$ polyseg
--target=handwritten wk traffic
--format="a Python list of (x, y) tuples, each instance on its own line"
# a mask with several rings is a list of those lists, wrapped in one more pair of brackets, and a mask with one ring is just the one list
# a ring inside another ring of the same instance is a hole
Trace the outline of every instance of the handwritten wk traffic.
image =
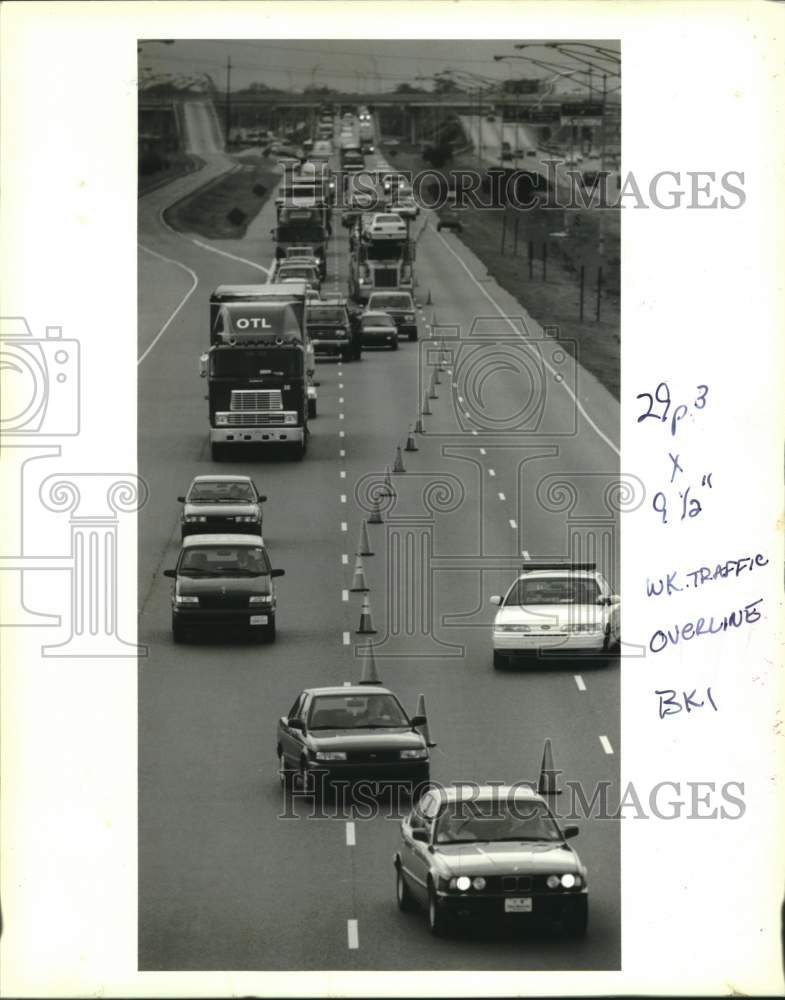
[[(694, 456), (682, 453), (679, 444), (680, 426), (685, 419), (704, 419), (711, 409), (711, 395), (709, 385), (698, 384), (689, 398), (674, 400), (668, 382), (658, 383), (653, 393), (643, 392), (635, 397), (645, 405), (637, 417), (637, 424), (649, 427), (663, 435), (663, 483), (658, 483), (649, 505), (651, 514), (660, 530), (669, 532), (674, 524), (698, 521), (711, 502), (711, 492), (722, 485), (711, 468), (702, 467)], [(725, 559), (712, 565), (689, 565), (669, 570), (664, 577), (646, 578), (645, 597), (662, 601), (688, 590), (706, 590), (713, 593), (722, 582), (749, 576), (768, 564), (768, 558), (759, 552)], [(657, 654), (670, 647), (753, 625), (761, 620), (762, 597), (745, 604), (733, 606), (727, 603), (721, 612), (699, 616), (680, 624), (670, 624), (653, 632), (648, 643), (649, 652)], [(690, 712), (706, 707), (716, 712), (719, 708), (716, 696), (711, 687), (689, 690), (657, 689), (659, 719)]]

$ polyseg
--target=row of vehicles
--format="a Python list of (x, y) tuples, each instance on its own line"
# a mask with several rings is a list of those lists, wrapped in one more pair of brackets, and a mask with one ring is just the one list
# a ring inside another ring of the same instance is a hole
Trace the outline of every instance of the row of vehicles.
[[(408, 713), (394, 692), (373, 678), (349, 686), (304, 688), (277, 724), (274, 747), (284, 794), (321, 795), (369, 781), (378, 787), (403, 781), (412, 796), (393, 859), (396, 901), (403, 913), (421, 907), (435, 936), (474, 920), (545, 924), (575, 937), (584, 934), (588, 919), (587, 871), (570, 842), (578, 827), (560, 825), (546, 795), (527, 787), (496, 785), (446, 788), (431, 785), (431, 743), (424, 714)], [(310, 420), (316, 416), (313, 376), (316, 355), (334, 355), (345, 361), (360, 360), (364, 346), (398, 347), (399, 338), (418, 339), (417, 311), (414, 300), (414, 249), (407, 216), (391, 206), (385, 212), (356, 212), (350, 223), (350, 297), (323, 294), (333, 196), (328, 169), (294, 172), (284, 178), (277, 209), (275, 270), (267, 284), (219, 286), (210, 298), (210, 345), (201, 359), (201, 375), (207, 380), (212, 458), (221, 459), (230, 445), (249, 443), (291, 447), (299, 458), (305, 453)], [(164, 572), (172, 581), (172, 633), (175, 643), (218, 628), (271, 641), (276, 637), (276, 579), (285, 572), (274, 566), (264, 540), (263, 506), (267, 500), (249, 475), (198, 475), (181, 497), (181, 546), (175, 566)], [(526, 564), (506, 595), (491, 599), (499, 608), (493, 630), (494, 666), (501, 667), (518, 655), (541, 648), (606, 650), (619, 639), (618, 600), (593, 565)], [(312, 150), (333, 140), (334, 121), (319, 120)], [(391, 180), (382, 195), (404, 205), (408, 192)]]

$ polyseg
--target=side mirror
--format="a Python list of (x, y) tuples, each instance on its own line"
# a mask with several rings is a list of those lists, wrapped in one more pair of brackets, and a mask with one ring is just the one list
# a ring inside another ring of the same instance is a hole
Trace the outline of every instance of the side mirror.
[(427, 721), (426, 717), (423, 715), (415, 715), (410, 720), (412, 728), (425, 725)]
[(271, 569), (270, 576), (274, 578), (277, 577), (281, 577), (285, 575), (285, 569)]
[(175, 569), (165, 569), (163, 572), (163, 576), (171, 578), (176, 578), (177, 574)]
[(575, 837), (580, 833), (578, 825), (571, 825), (564, 828), (563, 834), (565, 839), (570, 839)]
[(287, 724), (290, 729), (295, 730), (302, 732), (305, 732), (305, 724), (301, 719), (297, 718), (290, 718), (287, 720)]
[(502, 602), (502, 597), (499, 595), (492, 595), (489, 600), (490, 604), (497, 606), (501, 606)]
[(265, 495), (263, 495), (259, 494), (258, 498), (260, 503), (261, 502), (266, 502), (269, 498)]
[(185, 503), (185, 497), (183, 496), (178, 496), (177, 498), (178, 502)]
[(412, 840), (428, 844), (428, 833), (426, 829), (420, 828), (413, 828), (411, 832)]
[(199, 364), (199, 373), (201, 378), (206, 378), (208, 373), (207, 371), (208, 363), (209, 359), (207, 354), (200, 355)]
[(611, 595), (608, 602), (612, 605), (618, 605), (621, 603), (621, 599), (619, 595)]

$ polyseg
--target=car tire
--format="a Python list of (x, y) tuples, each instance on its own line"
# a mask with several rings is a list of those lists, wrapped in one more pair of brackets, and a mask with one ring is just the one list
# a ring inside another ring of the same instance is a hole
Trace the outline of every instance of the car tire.
[(183, 644), (186, 640), (186, 632), (182, 625), (178, 622), (172, 621), (171, 631), (172, 629), (172, 639), (175, 644)]
[(268, 624), (263, 631), (263, 637), (266, 642), (273, 643), (276, 638), (276, 625), (275, 614), (269, 616)]
[(449, 928), (447, 916), (440, 909), (437, 904), (437, 898), (433, 884), (429, 882), (428, 889), (428, 901), (427, 916), (429, 929), (432, 935), (436, 937), (445, 936)]
[(279, 768), (279, 779), (281, 787), (284, 792), (291, 792), (293, 785), (293, 773), (292, 769), (286, 766), (286, 760), (280, 747), (278, 748)]
[(409, 333), (408, 338), (410, 342), (414, 342), (418, 341), (418, 333), (419, 332), (416, 331)]
[(588, 923), (588, 902), (585, 905), (577, 907), (567, 916), (563, 920), (563, 926), (566, 936), (573, 939), (578, 939), (582, 938), (586, 935)]
[(442, 226), (439, 222), (439, 224), (437, 224), (437, 232), (441, 232), (442, 228)]
[(217, 462), (224, 461), (226, 453), (226, 448), (225, 444), (216, 442), (211, 442), (211, 457), (212, 461)]
[(303, 441), (292, 446), (291, 454), (294, 461), (301, 461), (305, 456), (307, 448), (307, 440), (303, 440)]
[(507, 668), (509, 661), (508, 655), (495, 651), (493, 653), (493, 665), (495, 670), (503, 670)]
[(396, 351), (399, 349), (399, 345), (397, 340), (396, 340), (391, 343), (390, 349), (394, 351)]
[(402, 912), (407, 913), (412, 912), (415, 908), (415, 903), (412, 895), (405, 880), (400, 863), (396, 864), (396, 898), (398, 909)]
[(308, 399), (307, 409), (308, 419), (317, 419), (317, 399)]

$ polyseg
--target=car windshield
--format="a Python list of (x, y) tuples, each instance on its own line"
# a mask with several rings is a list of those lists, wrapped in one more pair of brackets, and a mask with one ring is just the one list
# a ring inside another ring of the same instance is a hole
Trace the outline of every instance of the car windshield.
[(315, 277), (315, 272), (313, 268), (308, 266), (287, 266), (279, 268), (278, 276), (278, 280), (295, 279), (310, 280)]
[(505, 606), (549, 605), (560, 604), (596, 604), (600, 596), (600, 591), (596, 580), (588, 578), (573, 578), (566, 576), (559, 577), (545, 577), (517, 580), (504, 601)]
[(374, 224), (398, 224), (402, 221), (399, 216), (395, 215), (378, 215), (374, 220)]
[(315, 697), (310, 708), (308, 725), (310, 730), (345, 729), (373, 729), (403, 727), (409, 724), (405, 713), (395, 697), (390, 694), (359, 695), (324, 695)]
[(386, 316), (375, 314), (362, 317), (362, 323), (363, 329), (380, 328), (390, 327), (394, 326), (391, 320)]
[(270, 566), (265, 550), (261, 547), (230, 545), (226, 546), (202, 546), (189, 548), (184, 551), (180, 562), (179, 571), (180, 575), (197, 576), (242, 576), (255, 577), (269, 574)]
[(346, 324), (346, 318), (345, 311), (339, 307), (311, 306), (308, 310), (308, 323), (338, 324)]
[(187, 497), (189, 503), (209, 502), (213, 503), (227, 502), (231, 503), (242, 502), (250, 502), (255, 499), (252, 488), (249, 483), (242, 482), (208, 481), (199, 481), (192, 486)]
[(374, 308), (384, 309), (407, 310), (412, 311), (414, 307), (410, 297), (411, 296), (398, 294), (386, 294), (380, 295), (374, 294), (371, 299), (372, 304)]
[(560, 842), (563, 838), (544, 803), (512, 798), (506, 799), (500, 796), (491, 800), (479, 801), (459, 801), (447, 803), (443, 808), (437, 820), (435, 830), (435, 843), (459, 843), (511, 841), (535, 841)]

